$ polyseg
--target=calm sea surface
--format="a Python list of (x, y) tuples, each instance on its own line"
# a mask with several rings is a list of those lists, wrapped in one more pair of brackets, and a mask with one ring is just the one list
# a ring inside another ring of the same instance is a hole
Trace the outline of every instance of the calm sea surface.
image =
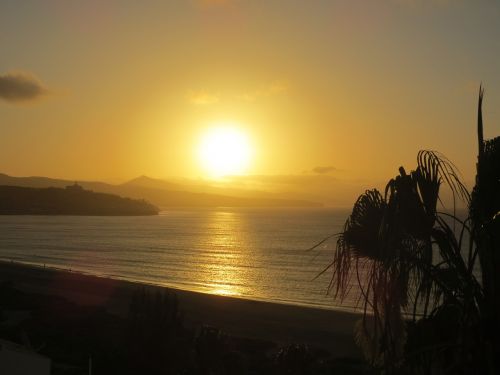
[[(159, 216), (143, 217), (16, 216), (0, 216), (0, 258), (61, 268), (117, 278), (163, 285), (182, 289), (290, 304), (295, 304), (326, 308), (339, 308), (327, 292), (331, 274), (327, 273), (314, 279), (330, 262), (333, 255), (334, 241), (314, 251), (306, 250), (330, 234), (339, 232), (349, 212), (345, 210), (320, 209), (201, 209), (197, 210), (173, 210), (162, 212)], [(354, 306), (354, 301), (345, 301), (344, 307)]]

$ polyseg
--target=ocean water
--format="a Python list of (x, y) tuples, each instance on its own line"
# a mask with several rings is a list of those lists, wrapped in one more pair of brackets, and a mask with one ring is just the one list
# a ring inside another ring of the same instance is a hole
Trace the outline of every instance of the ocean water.
[(348, 210), (330, 209), (285, 209), (229, 208), (223, 209), (172, 210), (161, 212), (159, 216), (136, 217), (50, 216), (0, 216), (0, 259), (43, 265), (115, 278), (142, 282), (201, 292), (282, 303), (333, 309), (355, 307), (356, 300), (347, 300), (341, 305), (327, 293), (332, 272), (316, 277), (331, 262), (335, 245), (333, 240), (312, 251), (306, 251), (327, 236), (339, 232), (349, 214)]

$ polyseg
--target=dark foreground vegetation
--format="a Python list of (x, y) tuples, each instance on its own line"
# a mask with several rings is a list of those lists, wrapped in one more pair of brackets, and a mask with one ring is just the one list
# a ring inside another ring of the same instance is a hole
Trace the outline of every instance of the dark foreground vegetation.
[[(29, 346), (52, 360), (52, 374), (88, 374), (89, 357), (92, 363), (92, 374), (272, 374), (364, 374), (367, 370), (366, 363), (358, 359), (334, 358), (327, 351), (302, 344), (282, 345), (268, 341), (242, 338), (229, 335), (214, 327), (202, 326), (190, 328), (184, 323), (182, 309), (175, 294), (171, 292), (151, 293), (139, 288), (131, 299), (128, 315), (123, 317), (110, 314), (103, 308), (79, 306), (59, 297), (22, 292), (9, 283), (2, 283), (0, 287), (1, 312), (0, 317), (0, 337)], [(12, 323), (12, 316), (19, 316), (19, 311), (28, 313), (23, 320)]]
[[(360, 299), (366, 313), (357, 331), (357, 340), (374, 369), (386, 374), (500, 374), (500, 137), (485, 141), (483, 137), (482, 104), (483, 92), (480, 88), (478, 108), (478, 154), (476, 184), (471, 194), (467, 191), (452, 163), (437, 152), (421, 151), (418, 155), (416, 169), (408, 173), (401, 166), (399, 175), (389, 181), (383, 194), (374, 188), (361, 195), (337, 240), (337, 247), (331, 267), (333, 271), (332, 288), (334, 294), (342, 299), (349, 290), (349, 280), (358, 280)], [(452, 213), (440, 212), (438, 205), (441, 185), (447, 185), (453, 194), (453, 207), (459, 199), (468, 207), (468, 215), (464, 220)]]
[(76, 184), (63, 189), (59, 188), (33, 188), (13, 186), (0, 186), (0, 214), (15, 215), (109, 215), (113, 216), (126, 215), (157, 215), (159, 210), (154, 206), (142, 200), (137, 200), (121, 197), (116, 195), (101, 193), (96, 193), (82, 188)]

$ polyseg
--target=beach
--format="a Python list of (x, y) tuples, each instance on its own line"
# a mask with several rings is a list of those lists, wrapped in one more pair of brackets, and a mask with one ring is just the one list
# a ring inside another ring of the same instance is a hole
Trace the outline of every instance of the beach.
[(360, 353), (353, 340), (353, 327), (356, 321), (360, 319), (360, 315), (356, 313), (256, 301), (224, 296), (213, 295), (95, 276), (66, 270), (8, 262), (0, 262), (0, 282), (10, 281), (18, 289), (26, 292), (61, 297), (82, 306), (90, 306), (102, 308), (112, 314), (123, 316), (127, 314), (130, 301), (135, 290), (143, 288), (153, 292), (164, 290), (175, 292), (187, 326), (196, 329), (204, 325), (215, 327), (232, 336), (252, 339), (267, 340), (283, 345), (294, 343), (301, 343), (326, 350), (336, 357), (359, 357)]

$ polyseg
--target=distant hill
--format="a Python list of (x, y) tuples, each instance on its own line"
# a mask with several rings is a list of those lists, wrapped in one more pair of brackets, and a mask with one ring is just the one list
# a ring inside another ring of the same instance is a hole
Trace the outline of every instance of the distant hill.
[[(31, 187), (38, 188), (55, 187), (64, 188), (67, 186), (72, 185), (75, 181), (60, 179), (55, 179), (51, 178), (34, 176), (28, 177), (15, 177), (0, 173), (0, 185), (7, 186), (12, 186)], [(112, 190), (113, 185), (108, 184), (101, 182), (86, 181), (79, 184), (86, 189), (102, 192), (108, 192), (108, 190)]]
[(157, 189), (163, 190), (176, 191), (183, 190), (183, 187), (179, 184), (174, 183), (164, 180), (151, 178), (143, 175), (133, 179), (120, 185), (123, 187), (130, 186)]
[(98, 193), (87, 190), (78, 185), (72, 185), (63, 189), (54, 187), (44, 188), (36, 188), (16, 186), (0, 186), (0, 214), (15, 215), (88, 215), (111, 216), (134, 215), (140, 216), (147, 215), (157, 215), (159, 211), (156, 207), (142, 200), (135, 200), (104, 193)]
[[(144, 199), (157, 206), (165, 208), (174, 207), (318, 207), (323, 205), (318, 203), (304, 200), (282, 199), (276, 197), (269, 193), (246, 191), (234, 189), (228, 189), (198, 185), (193, 185), (177, 183), (142, 176), (122, 184), (115, 185), (94, 181), (77, 181), (85, 189), (139, 199)], [(0, 185), (32, 187), (64, 187), (70, 185), (74, 181), (54, 179), (43, 177), (14, 177), (4, 174), (0, 174)]]

